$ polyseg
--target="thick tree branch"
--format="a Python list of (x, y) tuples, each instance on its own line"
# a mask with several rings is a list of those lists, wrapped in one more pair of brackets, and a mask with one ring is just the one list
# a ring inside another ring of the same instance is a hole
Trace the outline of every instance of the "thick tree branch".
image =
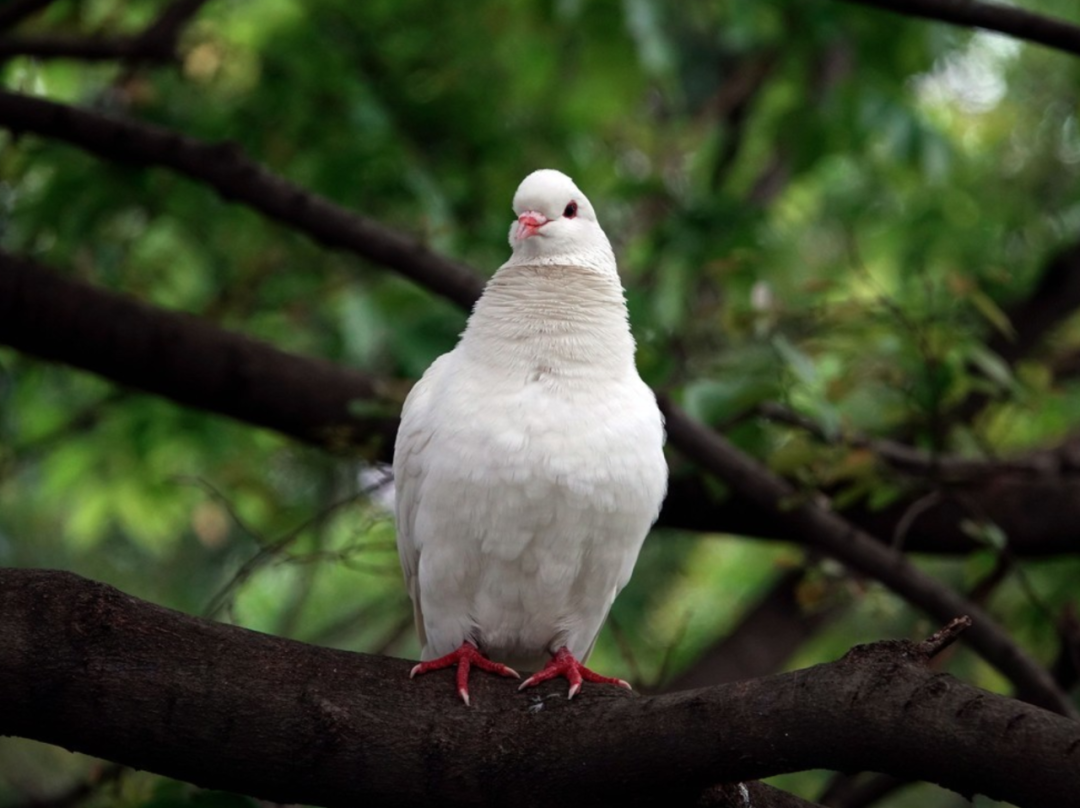
[[(1080, 518), (1080, 480), (1050, 476), (1038, 479), (1003, 476), (951, 487), (945, 495), (923, 504), (923, 494), (907, 495), (881, 509), (859, 503), (841, 509), (844, 517), (878, 540), (889, 543), (900, 539), (905, 551), (938, 554), (966, 554), (986, 546), (964, 528), (972, 523), (993, 523), (1008, 537), (1010, 552), (1017, 556), (1044, 557), (1080, 551), (1080, 536), (1074, 528)], [(724, 532), (759, 538), (793, 539), (779, 514), (759, 510), (732, 496), (722, 497), (711, 491), (700, 477), (682, 473), (672, 480), (659, 523), (664, 526), (698, 532)]]
[[(0, 570), (0, 733), (32, 738), (188, 781), (274, 800), (332, 806), (372, 803), (383, 805), (607, 805), (694, 804), (711, 785), (812, 768), (881, 770), (1035, 808), (1067, 805), (1080, 790), (1080, 724), (929, 671), (917, 644), (893, 641), (855, 648), (840, 661), (770, 678), (648, 698), (594, 686), (570, 703), (560, 687), (527, 696), (495, 677), (475, 677), (476, 709), (462, 707), (444, 675), (409, 681), (407, 662), (321, 648), (182, 615), (68, 573), (36, 570)], [(1013, 766), (1017, 747), (1026, 749), (1028, 765)]]
[(935, 20), (994, 31), (1080, 56), (1080, 27), (1067, 22), (1006, 5), (975, 0), (842, 0), (846, 2), (883, 9), (905, 15)]
[(0, 124), (16, 133), (29, 132), (66, 141), (99, 156), (122, 163), (167, 167), (209, 186), (226, 199), (238, 201), (328, 246), (345, 249), (400, 273), (433, 292), (467, 308), (477, 299), (484, 282), (467, 267), (435, 253), (415, 240), (347, 210), (272, 173), (244, 155), (237, 145), (229, 143), (208, 144), (155, 126), (110, 118), (41, 99), (0, 91)]
[(86, 369), (119, 383), (160, 395), (182, 404), (225, 415), (331, 449), (338, 449), (381, 441), (386, 454), (396, 429), (396, 406), (387, 405), (394, 418), (362, 418), (355, 414), (356, 405), (380, 399), (379, 381), (323, 360), (296, 356), (183, 314), (169, 312), (62, 277), (35, 263), (0, 252), (0, 342), (35, 356)]
[(1077, 710), (1060, 691), (1047, 671), (1032, 660), (988, 615), (954, 591), (912, 565), (901, 553), (884, 546), (842, 518), (808, 499), (788, 483), (733, 447), (726, 439), (696, 422), (666, 401), (662, 401), (669, 438), (688, 457), (724, 481), (743, 499), (766, 511), (770, 511), (805, 543), (844, 563), (854, 570), (875, 579), (937, 619), (947, 621), (959, 614), (969, 614), (975, 623), (965, 637), (976, 650), (1036, 703), (1065, 715), (1076, 716)]

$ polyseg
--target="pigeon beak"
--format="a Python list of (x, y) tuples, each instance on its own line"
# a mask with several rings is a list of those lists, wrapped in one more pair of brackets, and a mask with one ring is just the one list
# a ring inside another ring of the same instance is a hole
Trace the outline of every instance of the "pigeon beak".
[(520, 241), (527, 239), (538, 234), (541, 227), (542, 227), (550, 221), (544, 215), (535, 211), (525, 211), (518, 218), (518, 224), (515, 233), (515, 238)]

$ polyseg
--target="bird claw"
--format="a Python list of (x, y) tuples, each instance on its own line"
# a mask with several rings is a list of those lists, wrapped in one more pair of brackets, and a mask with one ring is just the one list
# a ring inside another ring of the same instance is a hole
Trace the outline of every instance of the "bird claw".
[(520, 678), (520, 674), (503, 664), (494, 662), (485, 657), (474, 644), (465, 641), (458, 649), (442, 657), (417, 664), (410, 671), (410, 678), (432, 671), (457, 666), (456, 677), (457, 691), (466, 706), (471, 706), (468, 688), (468, 676), (472, 666), (491, 673), (514, 678)]
[(570, 682), (570, 686), (567, 698), (572, 699), (580, 690), (583, 682), (613, 684), (632, 691), (631, 685), (624, 680), (613, 677), (602, 676), (587, 668), (572, 655), (568, 648), (562, 647), (542, 670), (532, 675), (519, 686), (520, 691), (557, 677), (564, 677)]

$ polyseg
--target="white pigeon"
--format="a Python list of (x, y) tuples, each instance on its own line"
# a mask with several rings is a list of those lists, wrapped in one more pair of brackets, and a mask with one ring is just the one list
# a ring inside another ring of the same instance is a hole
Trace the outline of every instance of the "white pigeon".
[(569, 679), (571, 699), (585, 680), (630, 686), (619, 679), (599, 676), (583, 666), (617, 594), (627, 584), (642, 544), (658, 512), (667, 487), (663, 422), (654, 395), (637, 374), (627, 309), (612, 250), (589, 201), (568, 176), (554, 170), (539, 170), (524, 178), (513, 199), (512, 255), (486, 286), (456, 347), (433, 363), (406, 399), (395, 449), (397, 543), (425, 659), (410, 675), (457, 665), (457, 691), (468, 706), (469, 666), (517, 678), (508, 664), (541, 671), (522, 684), (522, 688), (559, 676)]

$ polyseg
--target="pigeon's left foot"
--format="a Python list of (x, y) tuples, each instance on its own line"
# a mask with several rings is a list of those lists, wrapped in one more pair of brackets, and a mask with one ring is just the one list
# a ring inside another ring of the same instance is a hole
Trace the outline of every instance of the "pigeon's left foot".
[(587, 668), (573, 656), (567, 647), (562, 647), (541, 671), (537, 672), (520, 685), (519, 691), (557, 677), (564, 677), (571, 683), (567, 699), (571, 699), (579, 692), (583, 681), (612, 684), (628, 689), (633, 689), (626, 681), (617, 678), (601, 676)]
[(410, 677), (457, 665), (456, 677), (457, 691), (467, 707), (471, 705), (468, 689), (469, 670), (473, 666), (485, 671), (513, 678), (521, 678), (517, 672), (505, 665), (494, 662), (485, 657), (474, 644), (466, 641), (456, 650), (440, 658), (419, 663), (410, 670)]

